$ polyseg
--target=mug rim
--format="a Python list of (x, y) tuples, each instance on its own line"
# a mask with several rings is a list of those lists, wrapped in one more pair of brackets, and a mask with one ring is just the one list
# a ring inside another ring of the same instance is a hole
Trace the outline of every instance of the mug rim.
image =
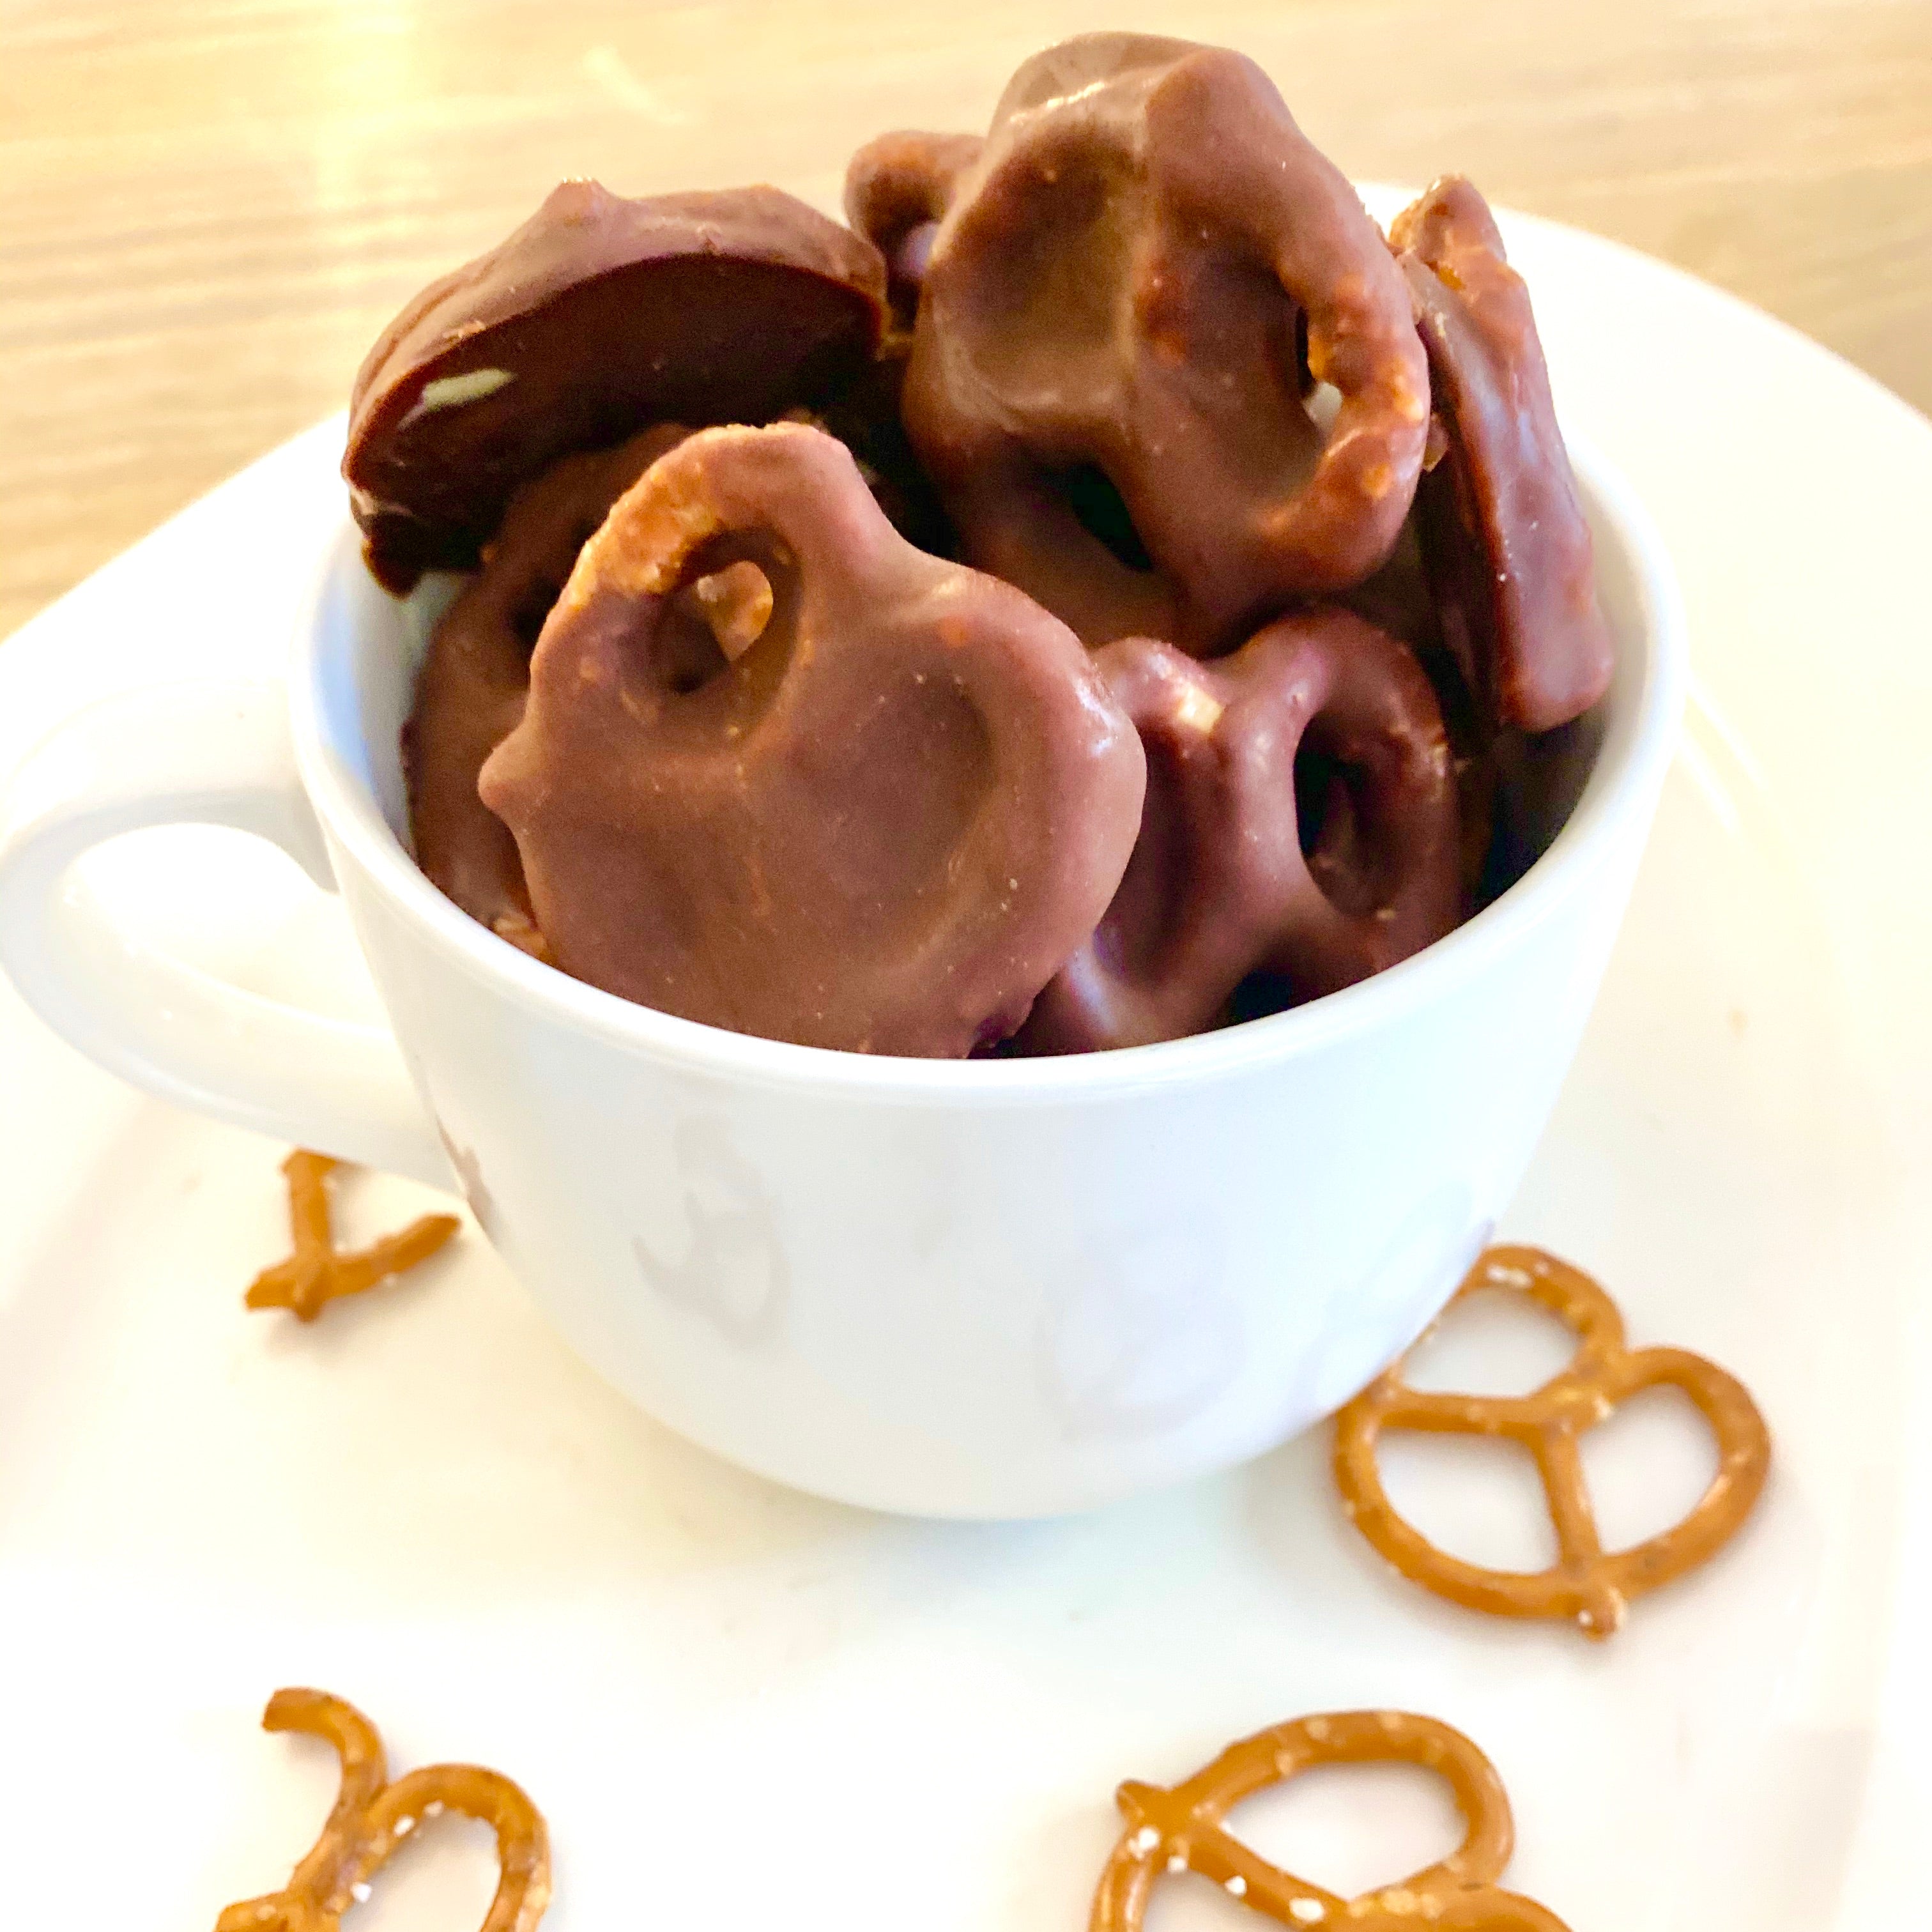
[(662, 1012), (592, 986), (532, 958), (464, 913), (431, 884), (388, 824), (373, 791), (326, 731), (318, 644), (322, 611), (344, 567), (363, 569), (360, 535), (344, 510), (298, 611), (288, 690), (292, 739), (302, 785), (333, 842), (351, 856), (394, 914), (452, 964), (556, 1022), (692, 1074), (863, 1098), (921, 1100), (960, 1106), (1096, 1100), (1154, 1088), (1198, 1084), (1286, 1061), (1400, 1019), (1465, 984), (1532, 932), (1610, 858), (1632, 814), (1642, 812), (1672, 751), (1686, 682), (1684, 610), (1675, 572), (1660, 533), (1629, 484), (1592, 446), (1564, 431), (1577, 481), (1622, 548), (1633, 575), (1639, 622), (1633, 640), (1645, 654), (1641, 676), (1628, 702), (1613, 710), (1581, 796), (1546, 850), (1498, 897), (1442, 938), (1370, 978), (1279, 1013), (1174, 1040), (1082, 1054), (1006, 1060), (943, 1060), (877, 1055), (766, 1039)]

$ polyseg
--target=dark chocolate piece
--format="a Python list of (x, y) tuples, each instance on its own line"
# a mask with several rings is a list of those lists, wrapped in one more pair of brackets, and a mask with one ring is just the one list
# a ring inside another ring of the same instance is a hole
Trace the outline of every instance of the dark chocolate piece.
[(1555, 415), (1546, 366), (1526, 286), (1507, 263), (1502, 238), (1484, 199), (1465, 178), (1444, 177), (1396, 220), (1390, 238), (1412, 293), (1418, 328), (1427, 352), (1436, 412), (1447, 437), (1444, 454), (1421, 480), (1416, 517), (1445, 640), (1492, 722), (1540, 733), (1575, 718), (1604, 695), (1612, 670), (1612, 641), (1595, 595), (1592, 540)]
[(534, 216), (499, 247), (419, 293), (378, 340), (356, 380), (344, 471), (374, 559), (392, 580), (415, 568), (472, 566), (515, 489), (565, 453), (612, 444), (654, 422), (761, 422), (794, 405), (816, 405), (848, 384), (875, 352), (884, 318), (885, 266), (872, 244), (790, 196), (767, 186), (626, 200), (591, 181), (570, 181), (555, 189)]
[[(892, 531), (843, 446), (814, 428), (790, 424), (700, 433), (652, 467), (587, 544), (538, 643), (524, 718), (484, 765), (480, 796), (514, 831), (539, 924), (560, 967), (618, 995), (721, 1028), (820, 1046), (908, 1055), (960, 1056), (1012, 1032), (1041, 988), (1093, 928), (1122, 876), (1140, 819), (1144, 764), (1138, 738), (1072, 633), (1010, 586), (918, 551)], [(762, 632), (695, 657), (677, 634), (676, 592), (696, 578), (749, 562), (765, 574), (773, 602)]]
[(1015, 1046), (1036, 1053), (1085, 1051), (1180, 1037), (1216, 1024), (1241, 982), (1257, 972), (1276, 982), (1273, 1005), (1292, 1004), (1353, 983), (1408, 956), (1452, 929), (1462, 914), (1456, 776), (1430, 682), (1403, 644), (1337, 607), (1279, 620), (1232, 655), (1203, 664), (1159, 641), (1124, 639), (1096, 653), (1114, 695), (1142, 734), (1148, 778), (1141, 832), (1120, 888), (1095, 932), (1042, 994)]
[[(998, 106), (984, 155), (950, 201), (926, 266), (904, 404), (907, 428), (959, 527), (968, 560), (1024, 587), (1094, 644), (1134, 632), (1162, 637), (1203, 655), (1230, 648), (1294, 598), (1340, 590), (1369, 575), (1395, 544), (1420, 470), (1428, 410), (1426, 368), (1400, 271), (1348, 182), (1302, 135), (1267, 76), (1242, 56), (1173, 40), (1095, 34), (1048, 51), (1020, 68)], [(1298, 340), (1305, 323), (1307, 368), (1340, 398), (1325, 432), (1304, 405)]]

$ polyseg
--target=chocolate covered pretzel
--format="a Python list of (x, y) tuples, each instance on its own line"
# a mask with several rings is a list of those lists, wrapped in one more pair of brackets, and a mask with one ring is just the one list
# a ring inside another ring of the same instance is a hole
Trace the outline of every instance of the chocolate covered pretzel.
[(844, 207), (850, 226), (878, 248), (887, 265), (890, 292), (896, 319), (902, 327), (910, 327), (938, 226), (964, 178), (981, 157), (986, 142), (977, 135), (903, 130), (881, 134), (856, 152), (848, 166), (844, 189)]
[(476, 785), (484, 760), (522, 716), (534, 643), (584, 545), (619, 496), (687, 431), (672, 424), (652, 428), (612, 449), (566, 457), (519, 490), (483, 555), (481, 569), (438, 622), (419, 672), (402, 742), (414, 854), (422, 871), (449, 898), (502, 938), (541, 958), (544, 952), (512, 835), (478, 798)]
[(424, 289), (383, 332), (354, 384), (344, 472), (378, 574), (400, 584), (426, 567), (471, 566), (517, 488), (566, 453), (612, 444), (657, 422), (761, 422), (790, 406), (825, 400), (866, 366), (878, 346), (885, 314), (885, 266), (872, 244), (792, 197), (768, 186), (626, 200), (590, 180), (570, 180), (554, 190), (534, 216), (495, 249)]
[(1452, 928), (1462, 910), (1456, 774), (1431, 685), (1413, 657), (1399, 642), (1344, 610), (1331, 608), (1277, 620), (1232, 656), (1203, 664), (1159, 641), (1124, 639), (1096, 653), (1113, 695), (1140, 732), (1149, 772), (1141, 831), (1124, 878), (1097, 929), (1043, 992), (1018, 1042), (1035, 1052), (1086, 1051), (1178, 1037), (1216, 1024), (1240, 982), (1258, 971), (1282, 982), (1279, 1004), (1292, 1004), (1355, 982), (1414, 952)]
[(1436, 693), (1456, 778), (1466, 911), (1486, 902), (1498, 887), (1491, 861), (1497, 826), (1498, 730), (1467, 682), (1461, 664), (1445, 645), (1412, 511), (1390, 555), (1375, 572), (1336, 601), (1406, 645), (1426, 674)]
[[(1339, 590), (1368, 577), (1393, 547), (1414, 491), (1428, 415), (1427, 374), (1400, 272), (1347, 180), (1304, 136), (1265, 74), (1244, 56), (1177, 40), (1106, 33), (1068, 41), (1022, 65), (998, 106), (985, 154), (947, 208), (926, 265), (904, 400), (906, 427), (961, 530), (968, 560), (1022, 586), (1096, 646), (1130, 634), (1160, 637), (1202, 655), (1228, 650), (1293, 598)], [(1308, 374), (1340, 394), (1325, 433), (1304, 404), (1303, 338)]]
[(1592, 538), (1556, 417), (1544, 359), (1526, 284), (1507, 262), (1502, 240), (1486, 201), (1466, 178), (1446, 176), (1398, 217), (1390, 231), (1428, 357), (1433, 409), (1444, 437), (1442, 459), (1426, 473), (1416, 492), (1417, 521), (1444, 637), (1492, 723), (1540, 733), (1576, 718), (1605, 693), (1613, 667), (1610, 636), (1596, 596)]
[[(514, 832), (538, 923), (560, 967), (604, 989), (673, 1014), (778, 1040), (879, 1053), (957, 1057), (1012, 1032), (1040, 990), (1097, 922), (1125, 868), (1140, 816), (1144, 766), (1139, 741), (1072, 633), (1013, 588), (917, 550), (894, 532), (842, 444), (808, 426), (705, 431), (656, 463), (588, 543), (537, 645), (524, 716), (483, 768), (480, 796)], [(676, 592), (698, 578), (750, 561), (768, 580), (772, 608), (755, 641), (728, 646), (680, 623)]]
[[(629, 998), (744, 1031), (878, 1052), (954, 1054), (1008, 1039), (1045, 986), (1017, 1048), (1055, 1052), (1168, 1038), (1328, 992), (1407, 956), (1508, 885), (1535, 848), (1498, 773), (1540, 769), (1540, 734), (1595, 701), (1610, 666), (1589, 546), (1526, 298), (1479, 195), (1444, 180), (1382, 236), (1252, 61), (1177, 39), (1098, 33), (1046, 50), (1013, 75), (987, 134), (884, 134), (853, 154), (845, 186), (852, 233), (770, 188), (630, 201), (571, 182), (500, 248), (424, 291), (385, 332), (357, 380), (345, 469), (377, 573), (396, 587), (429, 564), (484, 565), (432, 640), (404, 746), (418, 854), (432, 879), (502, 938)], [(848, 497), (851, 470), (814, 442), (712, 444), (650, 488), (654, 424), (793, 424), (842, 441), (898, 535), (929, 555), (916, 569)], [(541, 726), (525, 717), (531, 642), (542, 630), (583, 685), (556, 676)], [(1063, 626), (1095, 648), (1140, 728), (1065, 657)], [(1118, 808), (1152, 766), (1136, 842)], [(586, 543), (615, 498), (634, 508)]]

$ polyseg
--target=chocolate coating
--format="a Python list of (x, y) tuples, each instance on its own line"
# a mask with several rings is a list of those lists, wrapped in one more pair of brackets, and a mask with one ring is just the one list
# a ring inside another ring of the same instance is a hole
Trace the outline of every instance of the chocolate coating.
[(1160, 641), (1120, 640), (1096, 654), (1112, 693), (1140, 731), (1148, 767), (1141, 832), (1120, 886), (1094, 934), (1042, 992), (1016, 1043), (1021, 1051), (1062, 1053), (1129, 1046), (1188, 1035), (1218, 1024), (1240, 982), (1257, 971), (1283, 981), (1276, 1004), (1292, 1004), (1349, 985), (1405, 958), (1452, 929), (1462, 913), (1456, 779), (1442, 723), (1428, 679), (1402, 644), (1346, 611), (1332, 607), (1277, 620), (1233, 655), (1202, 664)]
[(1464, 884), (1472, 905), (1484, 902), (1496, 823), (1497, 764), (1496, 731), (1469, 688), (1462, 668), (1444, 642), (1412, 512), (1390, 556), (1368, 578), (1336, 601), (1408, 646), (1430, 680), (1448, 738), (1457, 784)]
[(1427, 350), (1435, 410), (1447, 436), (1446, 454), (1424, 478), (1417, 493), (1417, 520), (1445, 639), (1486, 715), (1495, 722), (1540, 733), (1576, 718), (1604, 695), (1612, 670), (1612, 640), (1596, 598), (1592, 540), (1554, 412), (1547, 372), (1526, 285), (1507, 262), (1502, 240), (1485, 200), (1466, 179), (1445, 176), (1396, 220), (1390, 236), (1412, 296), (1417, 326)]
[(866, 369), (820, 410), (810, 412), (809, 421), (838, 437), (851, 450), (869, 487), (896, 529), (916, 547), (946, 557), (956, 555), (957, 536), (904, 430), (899, 406), (906, 364), (906, 338), (894, 338)]
[(540, 957), (544, 952), (512, 835), (477, 796), (477, 778), (487, 756), (520, 718), (528, 688), (530, 657), (541, 628), (586, 542), (620, 495), (688, 432), (675, 424), (655, 428), (610, 450), (566, 457), (518, 490), (484, 556), (482, 569), (446, 610), (434, 633), (418, 674), (401, 744), (414, 850), (418, 866), (441, 892), (500, 937)]
[[(537, 644), (524, 716), (484, 766), (480, 796), (514, 832), (539, 923), (561, 968), (619, 995), (716, 1026), (821, 1046), (903, 1054), (958, 1057), (1012, 1031), (1042, 986), (1094, 928), (1124, 871), (1139, 820), (1145, 768), (1138, 740), (1074, 636), (1012, 588), (916, 550), (892, 531), (842, 445), (809, 427), (784, 424), (700, 433), (651, 467), (587, 544)], [(757, 641), (700, 668), (670, 633), (680, 586), (748, 559), (766, 574), (774, 599)]]
[(896, 321), (910, 328), (939, 225), (962, 181), (981, 158), (986, 142), (978, 135), (902, 130), (881, 134), (855, 152), (848, 167), (843, 203), (849, 225), (879, 248), (887, 264), (890, 289)]
[[(1427, 374), (1400, 274), (1351, 186), (1300, 133), (1267, 76), (1242, 56), (1180, 41), (1107, 33), (1073, 40), (1024, 64), (999, 104), (983, 157), (953, 194), (926, 267), (904, 403), (907, 428), (960, 529), (968, 560), (1021, 586), (1095, 645), (1133, 632), (1166, 638), (1204, 655), (1231, 647), (1294, 598), (1336, 591), (1366, 578), (1394, 544), (1420, 470), (1427, 416)], [(1305, 322), (1308, 368), (1341, 398), (1326, 435), (1304, 407), (1297, 334)]]
[(589, 180), (566, 182), (501, 245), (421, 292), (386, 330), (364, 363), (354, 387), (344, 472), (374, 560), (392, 577), (428, 567), (470, 566), (516, 488), (566, 452), (611, 444), (653, 422), (761, 422), (790, 406), (823, 400), (866, 366), (878, 346), (884, 316), (885, 266), (872, 245), (790, 196), (768, 186), (627, 200)]

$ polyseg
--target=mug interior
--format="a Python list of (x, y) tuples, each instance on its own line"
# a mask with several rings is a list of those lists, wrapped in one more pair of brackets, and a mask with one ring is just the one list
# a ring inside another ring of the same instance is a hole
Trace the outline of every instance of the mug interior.
[(1631, 814), (1646, 812), (1682, 702), (1681, 623), (1673, 578), (1660, 540), (1622, 480), (1573, 437), (1570, 452), (1595, 542), (1599, 595), (1616, 644), (1611, 688), (1586, 716), (1529, 746), (1507, 802), (1514, 836), (1534, 858), (1506, 889), (1451, 934), (1373, 978), (1287, 1011), (1173, 1042), (1077, 1056), (970, 1062), (894, 1060), (756, 1039), (635, 1006), (536, 962), (467, 916), (434, 887), (412, 859), (400, 740), (418, 669), (436, 622), (462, 586), (460, 576), (434, 575), (400, 601), (380, 588), (362, 563), (358, 536), (346, 518), (328, 551), (296, 654), (291, 699), (297, 750), (311, 799), (336, 837), (425, 936), (460, 952), (469, 965), (584, 1024), (678, 1055), (779, 1077), (855, 1079), (952, 1093), (1093, 1084), (1130, 1072), (1136, 1081), (1204, 1070), (1210, 1062), (1286, 1052), (1426, 996), (1431, 980), (1470, 970), (1592, 867)]

